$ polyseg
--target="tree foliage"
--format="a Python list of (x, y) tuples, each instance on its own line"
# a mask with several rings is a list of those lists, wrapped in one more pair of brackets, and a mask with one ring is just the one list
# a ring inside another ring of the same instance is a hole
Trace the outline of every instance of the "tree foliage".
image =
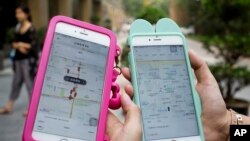
[(137, 18), (144, 19), (152, 23), (153, 24), (154, 24), (160, 19), (165, 17), (166, 15), (163, 10), (159, 9), (155, 7), (149, 6), (145, 7), (136, 17)]
[(197, 0), (172, 0), (169, 2), (175, 1), (177, 5), (181, 10), (181, 12), (185, 12), (188, 17), (189, 18), (184, 20), (186, 20), (185, 23), (182, 24), (182, 26), (187, 27), (191, 25), (192, 25), (197, 22), (197, 18), (198, 18), (197, 14), (197, 10), (198, 12), (200, 8), (200, 2)]
[(201, 33), (208, 35), (215, 35), (236, 34), (246, 33), (250, 31), (250, 25), (249, 27), (250, 17), (250, 2), (245, 0), (232, 0), (228, 1), (224, 0), (202, 0), (201, 3), (201, 9), (198, 14), (199, 14), (198, 18), (199, 18), (196, 23), (196, 27), (198, 28), (198, 32)]
[(147, 20), (153, 23), (155, 23), (159, 19), (167, 16), (168, 14), (168, 1), (170, 0), (152, 0), (150, 1), (150, 5), (144, 5), (143, 0), (123, 0), (123, 6), (126, 13), (130, 16), (134, 18), (142, 18)]
[[(240, 67), (239, 63), (242, 58), (250, 57), (250, 1), (246, 0), (229, 0), (231, 1), (223, 0), (201, 0), (200, 3), (200, 8), (197, 15), (195, 25), (196, 32), (200, 35), (205, 47), (209, 51), (213, 53), (218, 57), (222, 57), (224, 61), (214, 65), (210, 67), (218, 82), (220, 86), (221, 90), (223, 94), (225, 99), (231, 99), (234, 94), (239, 90), (250, 83), (250, 71), (245, 67)], [(216, 45), (216, 48), (212, 47)]]
[(126, 13), (127, 13), (131, 16), (135, 16), (138, 12), (139, 10), (140, 12), (143, 7), (143, 1), (141, 0), (123, 0), (123, 7)]

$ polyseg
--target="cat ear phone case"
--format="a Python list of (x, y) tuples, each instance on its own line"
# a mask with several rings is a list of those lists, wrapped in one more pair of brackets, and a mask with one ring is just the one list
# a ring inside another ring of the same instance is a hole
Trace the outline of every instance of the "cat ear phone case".
[(186, 58), (186, 62), (188, 66), (188, 74), (191, 79), (190, 78), (191, 84), (192, 94), (195, 107), (196, 115), (198, 123), (199, 133), (200, 136), (202, 141), (204, 140), (204, 136), (203, 131), (201, 119), (201, 106), (199, 97), (196, 91), (194, 86), (193, 79), (194, 78), (191, 69), (191, 67), (187, 53), (188, 52), (185, 40), (185, 38), (181, 32), (181, 31), (177, 24), (172, 20), (168, 18), (163, 18), (158, 21), (155, 26), (153, 26), (147, 21), (142, 19), (138, 19), (133, 22), (131, 26), (128, 39), (128, 43), (130, 47), (130, 52), (128, 56), (130, 69), (131, 69), (131, 76), (134, 89), (134, 100), (137, 105), (140, 106), (139, 88), (138, 87), (137, 72), (136, 68), (135, 57), (133, 53), (134, 49), (132, 45), (132, 41), (135, 37), (158, 36), (177, 36), (181, 37), (184, 42), (184, 50)]

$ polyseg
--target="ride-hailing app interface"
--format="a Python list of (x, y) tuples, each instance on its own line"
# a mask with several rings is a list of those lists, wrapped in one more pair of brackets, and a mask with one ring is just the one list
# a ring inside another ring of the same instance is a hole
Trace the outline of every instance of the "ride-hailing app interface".
[(142, 112), (143, 130), (144, 128), (145, 138), (147, 140), (156, 140), (172, 138), (194, 136), (198, 136), (198, 126), (195, 111), (192, 94), (184, 51), (183, 46), (181, 45), (159, 45), (155, 46), (134, 46), (134, 54), (136, 63), (137, 77), (139, 92), (140, 103)]
[(106, 63), (108, 51), (108, 47), (106, 46), (84, 40), (58, 33), (55, 33), (52, 45), (51, 52), (45, 76), (37, 114), (34, 127), (34, 131), (39, 132), (61, 136), (92, 141), (96, 138), (97, 127), (100, 109), (100, 105), (102, 97)]

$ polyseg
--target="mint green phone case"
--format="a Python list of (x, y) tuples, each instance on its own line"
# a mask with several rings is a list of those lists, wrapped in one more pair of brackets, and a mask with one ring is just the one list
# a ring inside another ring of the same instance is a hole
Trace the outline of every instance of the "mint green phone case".
[[(136, 20), (132, 23), (128, 39), (128, 43), (130, 47), (130, 52), (128, 56), (130, 69), (131, 69), (132, 82), (134, 89), (134, 101), (140, 108), (140, 102), (137, 82), (136, 71), (135, 61), (133, 53), (134, 49), (131, 45), (132, 40), (134, 37), (143, 36), (161, 35), (168, 36), (179, 36), (183, 39), (184, 43), (184, 47), (185, 57), (188, 68), (188, 72), (191, 84), (194, 103), (196, 112), (196, 116), (198, 120), (199, 136), (200, 134), (201, 140), (201, 141), (205, 141), (204, 136), (202, 124), (201, 119), (201, 105), (199, 97), (195, 89), (193, 79), (194, 79), (189, 59), (188, 55), (188, 51), (185, 38), (181, 32), (180, 29), (176, 23), (172, 20), (168, 18), (164, 18), (159, 20), (155, 26), (155, 30), (153, 27), (148, 21), (141, 19)], [(143, 141), (144, 141), (144, 134), (143, 136)]]

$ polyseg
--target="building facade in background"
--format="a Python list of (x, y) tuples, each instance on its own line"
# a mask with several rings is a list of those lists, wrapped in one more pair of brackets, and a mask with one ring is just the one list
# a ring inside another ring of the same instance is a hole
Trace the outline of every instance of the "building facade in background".
[(102, 0), (21, 0), (25, 3), (30, 7), (31, 11), (31, 13), (34, 25), (38, 28), (45, 26), (48, 24), (49, 19), (56, 15), (63, 15), (75, 18), (81, 20), (89, 22), (95, 22), (95, 24), (100, 24), (102, 20), (101, 21), (102, 14), (101, 16), (102, 6)]
[(122, 6), (122, 0), (22, 0), (30, 7), (34, 25), (38, 28), (45, 26), (48, 24), (49, 19), (56, 15), (63, 15), (71, 17), (80, 20), (88, 22), (99, 25), (105, 26), (116, 30), (120, 26), (122, 21), (125, 17)]

